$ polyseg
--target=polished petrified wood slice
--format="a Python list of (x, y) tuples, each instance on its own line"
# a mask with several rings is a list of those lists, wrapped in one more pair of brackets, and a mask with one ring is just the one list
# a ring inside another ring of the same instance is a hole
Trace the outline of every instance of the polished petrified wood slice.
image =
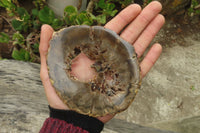
[[(107, 114), (113, 114), (118, 113), (126, 109), (131, 103), (135, 97), (140, 86), (140, 74), (138, 62), (136, 54), (133, 47), (129, 43), (125, 41), (121, 38), (114, 32), (103, 27), (97, 26), (89, 27), (91, 26), (71, 26), (54, 33), (51, 41), (50, 42), (50, 46), (47, 58), (47, 63), (49, 68), (49, 72), (50, 78), (55, 89), (58, 95), (69, 108), (78, 112), (84, 114), (96, 117), (99, 116), (103, 116)], [(96, 74), (90, 81), (86, 82), (80, 81), (70, 73), (72, 69), (71, 68), (72, 62), (80, 53), (84, 53), (89, 59), (94, 61), (94, 64), (91, 65), (91, 68), (95, 70)]]

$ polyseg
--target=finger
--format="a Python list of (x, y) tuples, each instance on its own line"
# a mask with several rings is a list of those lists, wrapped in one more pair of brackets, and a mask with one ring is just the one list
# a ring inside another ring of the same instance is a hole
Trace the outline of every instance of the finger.
[(129, 6), (123, 10), (115, 17), (105, 25), (105, 28), (107, 28), (116, 32), (117, 33), (118, 33), (128, 24), (141, 12), (141, 8), (140, 6), (136, 4), (133, 4)]
[(40, 54), (42, 57), (46, 56), (46, 55), (48, 51), (49, 46), (49, 42), (51, 38), (54, 31), (51, 26), (50, 26), (46, 24), (44, 25), (42, 25), (41, 30), (40, 42), (39, 51), (40, 49)]
[(156, 16), (156, 17), (148, 26), (136, 41), (133, 45), (138, 56), (139, 57), (143, 54), (146, 49), (151, 42), (155, 36), (159, 31), (163, 25), (165, 21), (164, 17), (160, 14)]
[(41, 28), (40, 46), (39, 48), (41, 60), (41, 66), (40, 75), (43, 85), (44, 86), (47, 99), (51, 107), (53, 107), (59, 109), (68, 109), (66, 105), (62, 102), (56, 93), (55, 90), (51, 84), (50, 80), (49, 79), (48, 71), (46, 61), (46, 56), (48, 52), (49, 44), (49, 42), (51, 38), (54, 31), (53, 30), (50, 25), (43, 25)]
[(48, 25), (43, 25), (41, 28), (40, 46), (39, 47), (41, 62), (41, 69), (40, 73), (41, 71), (40, 75), (41, 79), (45, 84), (47, 82), (49, 78), (48, 74), (46, 61), (46, 57), (48, 50), (49, 45), (49, 41), (51, 38), (53, 33), (53, 29)]
[(125, 40), (129, 42), (129, 43), (133, 43), (138, 37), (148, 24), (158, 15), (162, 8), (161, 4), (159, 2), (155, 1), (152, 2), (143, 9), (143, 10), (131, 24), (124, 30), (120, 36)]
[(159, 44), (154, 44), (147, 54), (143, 60), (140, 64), (141, 70), (141, 76), (142, 78), (148, 73), (159, 57), (162, 51), (162, 46)]
[[(51, 96), (49, 96), (53, 94), (52, 93), (48, 93), (48, 91), (55, 91), (52, 86), (49, 79), (48, 71), (46, 61), (46, 57), (48, 50), (49, 46), (49, 42), (51, 38), (53, 33), (53, 29), (48, 25), (43, 25), (41, 28), (40, 44), (39, 48), (41, 60), (41, 66), (40, 75), (43, 85), (44, 86), (47, 97), (48, 101), (49, 100)], [(50, 100), (49, 103), (51, 103)]]

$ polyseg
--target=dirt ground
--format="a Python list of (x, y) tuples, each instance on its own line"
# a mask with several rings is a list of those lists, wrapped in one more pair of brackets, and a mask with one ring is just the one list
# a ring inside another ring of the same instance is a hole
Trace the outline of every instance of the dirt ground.
[(175, 16), (175, 17), (170, 19), (166, 18), (166, 22), (165, 24), (158, 35), (155, 37), (154, 42), (159, 42), (164, 48), (168, 47), (172, 47), (176, 45), (175, 44), (182, 46), (187, 46), (191, 45), (185, 42), (188, 42), (184, 39), (187, 37), (189, 37), (194, 40), (199, 41), (200, 41), (200, 35), (199, 37), (200, 29), (200, 16), (188, 17), (186, 18), (184, 14), (183, 14), (179, 16)]

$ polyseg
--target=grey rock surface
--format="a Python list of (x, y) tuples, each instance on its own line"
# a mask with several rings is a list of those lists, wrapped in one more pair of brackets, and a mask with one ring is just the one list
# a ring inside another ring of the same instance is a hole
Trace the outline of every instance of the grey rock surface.
[[(159, 129), (146, 127), (132, 123), (129, 123), (124, 120), (116, 119), (115, 118), (113, 119), (106, 124), (105, 127), (104, 131), (102, 133), (106, 132), (109, 133), (112, 131), (116, 132), (117, 133), (174, 133), (176, 132), (160, 130)], [(108, 130), (110, 131), (107, 131)]]
[(147, 124), (147, 126), (157, 128), (168, 130), (170, 130), (180, 133), (200, 133), (200, 114), (199, 116), (195, 116), (186, 118), (179, 119), (167, 121), (155, 123)]
[(27, 133), (25, 132), (37, 133), (41, 127), (44, 121), (48, 116), (48, 110), (47, 105), (48, 105), (46, 100), (45, 95), (41, 81), (40, 82), (39, 71), (40, 65), (36, 64), (17, 61), (7, 60), (1, 60), (0, 63), (0, 128), (0, 133)]
[(135, 101), (132, 104), (128, 109), (117, 116), (117, 118), (125, 119), (130, 122), (134, 122), (139, 124), (143, 124), (156, 122), (160, 121), (176, 119), (191, 116), (200, 115), (200, 87), (199, 89), (200, 83), (200, 59), (199, 61), (200, 53), (200, 42), (192, 41), (187, 43), (192, 43), (193, 45), (186, 47), (179, 46), (175, 46), (172, 48), (168, 48), (164, 49), (163, 53), (158, 61), (154, 67), (144, 79), (142, 85), (141, 89), (136, 97)]
[[(0, 133), (34, 133), (39, 132), (40, 128), (42, 127), (43, 123), (48, 116), (48, 107), (47, 109), (48, 104), (46, 100), (45, 95), (42, 84), (39, 77), (39, 71), (40, 65), (38, 64), (24, 62), (11, 60), (1, 60), (0, 63), (0, 122)], [(127, 132), (127, 133), (131, 132), (144, 133), (171, 133), (173, 132), (159, 130), (153, 128), (145, 127), (117, 119), (114, 119), (105, 125), (104, 131), (101, 133), (110, 133), (114, 132), (121, 133)]]

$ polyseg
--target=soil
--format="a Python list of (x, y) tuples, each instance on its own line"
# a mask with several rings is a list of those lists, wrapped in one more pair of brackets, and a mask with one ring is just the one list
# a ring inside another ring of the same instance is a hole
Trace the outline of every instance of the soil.
[(170, 19), (166, 18), (166, 22), (165, 24), (158, 35), (155, 37), (154, 42), (159, 42), (164, 48), (167, 47), (172, 47), (176, 45), (174, 44), (177, 44), (181, 46), (188, 46), (192, 44), (188, 43), (185, 42), (187, 42), (186, 38), (189, 37), (194, 40), (199, 41), (200, 41), (200, 36), (197, 34), (200, 33), (200, 16), (192, 16), (194, 17), (185, 16), (183, 13), (182, 15), (176, 16)]

